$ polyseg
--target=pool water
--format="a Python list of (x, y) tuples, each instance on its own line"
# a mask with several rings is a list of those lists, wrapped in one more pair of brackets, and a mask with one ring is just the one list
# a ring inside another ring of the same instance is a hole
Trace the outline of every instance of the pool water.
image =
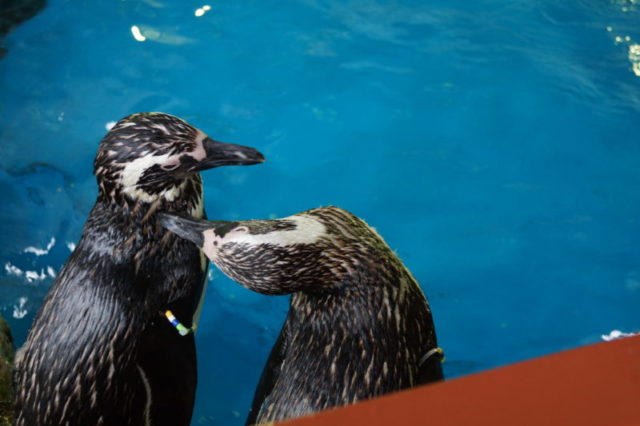
[[(97, 193), (91, 162), (109, 123), (136, 111), (161, 111), (179, 115), (218, 140), (256, 146), (268, 159), (260, 166), (222, 168), (204, 173), (207, 212), (211, 219), (273, 218), (332, 203), (352, 211), (377, 228), (417, 277), (431, 302), (440, 342), (446, 353), (445, 373), (454, 377), (598, 341), (603, 333), (640, 330), (640, 2), (634, 0), (521, 1), (303, 0), (294, 2), (223, 0), (212, 2), (153, 0), (90, 1), (50, 0), (43, 11), (5, 36), (0, 69), (0, 311), (11, 323), (17, 342), (21, 344), (46, 291), (70, 253)], [(193, 424), (243, 424), (261, 369), (285, 316), (288, 298), (261, 296), (236, 285), (214, 269), (198, 333), (200, 382)]]

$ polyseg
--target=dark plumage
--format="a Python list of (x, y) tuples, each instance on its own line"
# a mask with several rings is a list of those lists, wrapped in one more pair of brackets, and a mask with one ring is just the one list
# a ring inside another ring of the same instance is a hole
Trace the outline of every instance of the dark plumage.
[(15, 350), (13, 340), (9, 326), (5, 320), (0, 314), (0, 426), (9, 426), (13, 424), (13, 401), (14, 397), (13, 380), (13, 365)]
[(428, 303), (415, 279), (375, 230), (347, 211), (333, 206), (306, 211), (284, 219), (228, 222), (209, 222), (160, 213), (159, 222), (170, 230), (202, 247), (204, 252), (221, 270), (247, 288), (265, 294), (292, 294), (289, 313), (268, 361), (256, 392), (248, 423), (262, 423), (290, 418), (442, 379), (441, 356)]
[(99, 188), (98, 198), (86, 222), (79, 243), (56, 278), (37, 316), (17, 360), (17, 387), (16, 420), (18, 426), (101, 425), (123, 426), (128, 425), (189, 425), (193, 407), (196, 379), (196, 361), (193, 334), (181, 337), (163, 315), (168, 309), (189, 328), (192, 324), (203, 290), (207, 262), (196, 247), (156, 225), (156, 212), (160, 209), (203, 218), (202, 184), (198, 171), (222, 165), (259, 163), (265, 159), (253, 148), (215, 142), (200, 131), (178, 118), (160, 113), (142, 113), (128, 116), (117, 123), (101, 141), (94, 166)]

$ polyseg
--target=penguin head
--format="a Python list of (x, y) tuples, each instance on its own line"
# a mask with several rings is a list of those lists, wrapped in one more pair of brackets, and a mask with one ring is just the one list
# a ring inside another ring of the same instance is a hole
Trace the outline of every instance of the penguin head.
[(199, 130), (177, 117), (162, 113), (138, 113), (123, 118), (113, 126), (100, 143), (94, 165), (94, 170), (99, 186), (101, 196), (112, 201), (125, 196), (133, 201), (152, 202), (162, 197), (171, 202), (180, 197), (186, 183), (189, 179), (199, 179), (197, 172), (224, 165), (249, 165), (264, 162), (264, 156), (253, 148), (215, 141)]
[(249, 289), (266, 294), (284, 294), (304, 290), (310, 291), (319, 290), (325, 291), (345, 280), (345, 276), (353, 272), (349, 253), (354, 242), (334, 231), (330, 231), (326, 223), (319, 217), (306, 212), (281, 219), (237, 221), (208, 221), (165, 213), (158, 213), (158, 223), (170, 231), (198, 245), (209, 259), (227, 275)]

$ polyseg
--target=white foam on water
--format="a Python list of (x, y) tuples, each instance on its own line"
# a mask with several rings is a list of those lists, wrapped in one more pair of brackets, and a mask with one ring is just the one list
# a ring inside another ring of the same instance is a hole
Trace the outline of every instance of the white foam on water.
[(57, 240), (53, 236), (47, 245), (44, 249), (33, 246), (26, 247), (23, 251), (25, 253), (31, 253), (37, 256), (42, 256), (48, 254), (55, 244)]
[(5, 271), (6, 271), (8, 275), (19, 276), (20, 276), (24, 275), (24, 271), (8, 262), (5, 265)]
[(612, 330), (609, 334), (603, 335), (601, 335), (602, 340), (606, 341), (610, 341), (622, 338), (629, 337), (637, 335), (640, 335), (640, 333), (626, 333), (619, 330)]
[(23, 318), (27, 315), (28, 311), (28, 310), (24, 308), (28, 299), (29, 298), (24, 297), (20, 297), (17, 305), (14, 305), (13, 310), (13, 317), (17, 319), (21, 319)]

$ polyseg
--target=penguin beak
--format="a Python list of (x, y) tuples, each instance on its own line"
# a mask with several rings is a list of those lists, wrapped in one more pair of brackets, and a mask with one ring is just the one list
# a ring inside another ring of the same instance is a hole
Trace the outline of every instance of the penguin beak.
[(238, 222), (228, 221), (211, 221), (167, 213), (161, 211), (157, 216), (158, 223), (166, 229), (184, 239), (191, 241), (202, 249), (204, 245), (204, 231), (212, 230), (217, 234), (222, 236), (232, 229), (238, 226)]
[(211, 222), (204, 220), (197, 219), (160, 212), (157, 216), (158, 223), (168, 230), (182, 238), (190, 241), (194, 243), (199, 247), (202, 248), (204, 244), (204, 237), (203, 232), (213, 228)]
[(245, 146), (220, 142), (208, 137), (202, 140), (202, 146), (206, 155), (203, 159), (197, 160), (188, 156), (182, 158), (183, 163), (188, 161), (188, 172), (195, 172), (226, 165), (249, 165), (258, 164), (264, 162), (265, 158), (260, 152), (253, 148)]

